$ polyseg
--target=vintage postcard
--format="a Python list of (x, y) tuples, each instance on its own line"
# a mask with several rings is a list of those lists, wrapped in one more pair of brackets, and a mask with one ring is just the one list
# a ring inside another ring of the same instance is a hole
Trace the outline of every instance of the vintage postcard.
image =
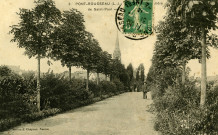
[(218, 1), (212, 0), (88, 0), (0, 0), (0, 7), (0, 134), (7, 135), (115, 135), (183, 135), (187, 134), (206, 135), (216, 135), (218, 130), (218, 101), (218, 49), (217, 13)]

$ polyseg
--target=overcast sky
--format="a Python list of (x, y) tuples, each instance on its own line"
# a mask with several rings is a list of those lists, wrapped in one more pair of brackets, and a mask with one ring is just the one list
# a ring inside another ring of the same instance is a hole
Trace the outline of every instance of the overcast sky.
[[(122, 0), (55, 0), (56, 5), (61, 11), (68, 10), (72, 8), (76, 8), (84, 14), (86, 30), (93, 33), (94, 37), (99, 41), (100, 45), (104, 51), (107, 51), (112, 54), (115, 47), (115, 43), (117, 32), (117, 28), (115, 24), (115, 10), (119, 5), (101, 6), (90, 6), (78, 5), (78, 4), (86, 1), (87, 2), (97, 1), (104, 2), (118, 2), (122, 3)], [(20, 8), (26, 8), (30, 9), (34, 6), (33, 1), (35, 0), (0, 0), (0, 58), (0, 65), (17, 65), (21, 67), (21, 69), (28, 70), (36, 70), (37, 66), (37, 62), (35, 58), (28, 59), (28, 57), (23, 54), (25, 50), (21, 48), (17, 48), (16, 43), (11, 43), (10, 41), (13, 35), (9, 35), (10, 28), (9, 26), (19, 23), (19, 18), (16, 12), (18, 12)], [(122, 62), (126, 67), (129, 63), (133, 64), (134, 68), (137, 68), (140, 63), (143, 63), (145, 67), (145, 73), (147, 73), (151, 64), (151, 60), (153, 52), (154, 45), (156, 38), (155, 34), (143, 40), (135, 41), (125, 38), (122, 33), (118, 32), (121, 52)], [(218, 74), (218, 50), (211, 49), (211, 59), (207, 61), (207, 65), (208, 75), (213, 75)], [(61, 66), (60, 62), (53, 62), (52, 66), (47, 66), (47, 59), (43, 59), (41, 63), (41, 71), (46, 72), (50, 67), (54, 72), (59, 73), (67, 70), (67, 68)], [(165, 10), (162, 5), (155, 5), (154, 10), (154, 25), (157, 25), (160, 20), (161, 20), (165, 14)], [(199, 76), (201, 67), (197, 60), (192, 60), (188, 65), (192, 70), (191, 74), (194, 75)], [(112, 11), (88, 11), (88, 8), (112, 8)], [(156, 2), (164, 2), (167, 0), (156, 0)], [(74, 68), (74, 71), (81, 69)]]

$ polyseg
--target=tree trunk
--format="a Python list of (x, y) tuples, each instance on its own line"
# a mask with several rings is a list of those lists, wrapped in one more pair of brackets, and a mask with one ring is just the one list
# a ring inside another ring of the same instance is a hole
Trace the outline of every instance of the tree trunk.
[(71, 65), (69, 68), (69, 81), (71, 81)]
[(97, 85), (99, 85), (99, 80), (100, 82), (99, 77), (99, 73), (97, 73)]
[(182, 84), (186, 83), (185, 82), (186, 70), (186, 64), (187, 63), (183, 62), (182, 67)]
[(109, 78), (111, 82), (113, 79), (113, 75), (110, 75), (110, 78)]
[(39, 112), (40, 110), (40, 55), (38, 54), (37, 58), (38, 62), (37, 75), (37, 108)]
[(201, 63), (202, 61), (201, 66), (201, 96), (200, 105), (203, 106), (205, 105), (206, 97), (206, 84), (207, 80), (206, 69), (206, 36), (205, 29), (206, 28), (202, 27), (202, 31), (201, 38), (202, 42), (201, 40), (202, 48), (202, 58)]
[(89, 82), (89, 69), (87, 69), (87, 73), (86, 86), (86, 90), (89, 90), (89, 86), (88, 88)]

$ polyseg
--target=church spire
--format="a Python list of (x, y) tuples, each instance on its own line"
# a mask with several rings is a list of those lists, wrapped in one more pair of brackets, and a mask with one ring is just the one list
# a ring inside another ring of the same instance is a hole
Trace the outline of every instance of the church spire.
[(117, 34), (115, 45), (115, 49), (113, 55), (113, 59), (119, 59), (117, 60), (121, 61), (121, 54), (119, 44), (119, 42), (118, 31)]

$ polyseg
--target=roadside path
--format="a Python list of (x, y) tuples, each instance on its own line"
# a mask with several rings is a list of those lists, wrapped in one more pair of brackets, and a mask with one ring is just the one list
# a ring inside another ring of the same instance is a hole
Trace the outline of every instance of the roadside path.
[(153, 100), (146, 99), (142, 99), (142, 92), (130, 92), (126, 93), (116, 96), (112, 97), (88, 106), (83, 107), (61, 114), (38, 121), (31, 123), (25, 123), (8, 131), (1, 133), (4, 135), (159, 135), (153, 128), (154, 120), (154, 115), (146, 111), (148, 109), (147, 105), (151, 104)]

